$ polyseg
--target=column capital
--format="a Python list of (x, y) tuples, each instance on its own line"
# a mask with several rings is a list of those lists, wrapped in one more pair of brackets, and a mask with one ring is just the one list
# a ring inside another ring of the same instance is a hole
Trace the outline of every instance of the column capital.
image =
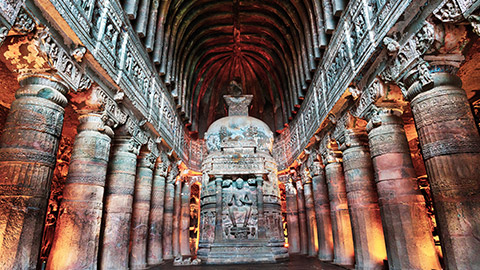
[(168, 173), (169, 170), (171, 166), (171, 162), (168, 157), (167, 153), (165, 151), (161, 151), (159, 156), (157, 159), (155, 173), (164, 177), (167, 177)]
[(341, 150), (344, 150), (351, 147), (359, 147), (368, 146), (368, 136), (365, 128), (349, 128), (351, 129), (346, 129), (344, 133), (345, 139), (345, 143), (341, 146)]
[(325, 165), (333, 163), (338, 163), (342, 162), (342, 153), (339, 149), (338, 144), (335, 140), (331, 139), (328, 139), (328, 141), (324, 150), (322, 154), (323, 158), (323, 161)]
[(175, 182), (177, 177), (179, 173), (178, 166), (176, 164), (172, 164), (171, 169), (168, 175), (167, 179), (167, 183), (172, 184)]
[[(34, 74), (38, 73), (42, 74), (47, 73), (57, 78), (65, 83), (68, 87), (74, 91), (80, 91), (90, 88), (92, 81), (85, 73), (83, 67), (78, 63), (82, 61), (83, 56), (86, 52), (86, 49), (80, 46), (71, 51), (63, 46), (64, 43), (56, 40), (51, 34), (48, 28), (37, 24), (25, 11), (17, 19), (17, 21), (13, 28), (14, 35), (6, 37), (4, 44), (0, 48), (0, 58), (6, 65), (11, 70), (20, 74)], [(36, 28), (36, 32), (32, 30)]]
[(370, 132), (372, 129), (382, 125), (383, 124), (391, 124), (391, 123), (404, 125), (403, 124), (403, 120), (399, 117), (403, 114), (403, 109), (397, 108), (380, 108), (376, 107), (374, 113), (373, 113), (371, 118), (367, 124), (366, 129), (367, 132)]

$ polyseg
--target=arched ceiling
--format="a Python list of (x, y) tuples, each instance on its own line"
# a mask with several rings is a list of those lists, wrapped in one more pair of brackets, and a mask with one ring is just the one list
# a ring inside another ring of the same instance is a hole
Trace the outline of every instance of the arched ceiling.
[[(124, 4), (125, 10), (137, 30), (158, 69), (177, 102), (178, 109), (192, 133), (197, 133), (201, 137), (211, 123), (227, 114), (222, 95), (227, 94), (230, 81), (235, 80), (242, 85), (244, 94), (254, 94), (250, 114), (265, 121), (272, 130), (281, 131), (295, 115), (302, 101), (318, 62), (327, 43), (329, 34), (333, 32), (335, 24), (334, 14), (340, 14), (346, 4), (346, 0), (181, 0), (174, 1), (143, 0), (126, 0)], [(137, 9), (132, 8), (132, 2), (136, 2)]]

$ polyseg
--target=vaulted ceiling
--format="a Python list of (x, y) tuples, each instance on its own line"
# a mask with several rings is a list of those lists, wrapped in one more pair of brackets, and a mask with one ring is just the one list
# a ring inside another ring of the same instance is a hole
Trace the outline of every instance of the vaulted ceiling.
[(333, 33), (335, 26), (335, 15), (340, 15), (348, 0), (163, 0), (125, 0), (124, 7), (158, 70), (177, 102), (178, 109), (192, 133), (197, 133), (201, 137), (211, 123), (217, 119), (226, 115), (226, 110), (222, 95), (227, 94), (230, 81), (235, 80), (242, 85), (244, 94), (254, 94), (250, 114), (265, 121), (272, 130), (281, 131), (295, 115), (305, 95), (323, 50), (327, 46), (329, 34)]

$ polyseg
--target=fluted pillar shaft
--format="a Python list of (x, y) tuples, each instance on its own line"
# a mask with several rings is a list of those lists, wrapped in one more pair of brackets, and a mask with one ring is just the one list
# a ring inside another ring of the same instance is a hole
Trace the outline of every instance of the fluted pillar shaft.
[(431, 232), (431, 226), (428, 219), (424, 200), (416, 183), (416, 177), (411, 158), (408, 144), (403, 126), (403, 122), (395, 110), (382, 109), (370, 121), (367, 126), (370, 147), (376, 182), (388, 256), (389, 269), (440, 269)]
[(334, 263), (345, 265), (354, 265), (354, 250), (352, 230), (348, 207), (344, 175), (343, 172), (343, 168), (340, 157), (340, 160), (334, 160), (328, 163), (325, 167), (330, 203), (332, 224), (332, 228), (334, 247)]
[(318, 239), (317, 232), (317, 226), (315, 212), (314, 206), (315, 207), (313, 196), (312, 184), (311, 180), (308, 176), (304, 184), (305, 209), (307, 222), (308, 238), (308, 256), (312, 257), (317, 256), (318, 249), (317, 240)]
[(300, 253), (300, 234), (298, 220), (297, 197), (297, 190), (289, 180), (285, 183), (286, 199), (287, 222), (288, 244), (289, 244), (288, 249), (289, 254), (296, 254)]
[(180, 228), (181, 206), (181, 193), (183, 182), (184, 181), (177, 181), (175, 185), (174, 202), (173, 220), (172, 225), (173, 223), (172, 230), (172, 244), (173, 256), (176, 257), (180, 255), (180, 236), (179, 238), (180, 232)]
[(308, 253), (308, 233), (306, 216), (305, 207), (305, 200), (303, 184), (302, 184), (301, 180), (299, 180), (295, 182), (297, 191), (297, 200), (298, 218), (300, 237), (300, 254), (305, 255), (309, 254)]
[(190, 249), (190, 238), (189, 234), (190, 224), (190, 205), (191, 185), (190, 181), (185, 181), (182, 188), (181, 197), (181, 204), (180, 227), (179, 233), (180, 251), (180, 255), (183, 257), (189, 257), (192, 255)]
[[(410, 100), (428, 177), (430, 181), (437, 221), (439, 228), (441, 244), (447, 268), (452, 269), (480, 269), (480, 173), (478, 167), (480, 163), (480, 138), (466, 94), (462, 88), (462, 82), (458, 76), (443, 71), (431, 74), (433, 81), (433, 87), (418, 94)], [(417, 81), (408, 91), (413, 91), (419, 86)]]
[(97, 257), (99, 246), (99, 237), (103, 206), (103, 198), (107, 167), (109, 158), (111, 138), (114, 132), (108, 127), (104, 125), (101, 114), (89, 113), (79, 117), (78, 135), (76, 135), (67, 178), (63, 193), (63, 198), (61, 202), (55, 235), (47, 265), (47, 269), (97, 269)]
[(66, 94), (68, 90), (63, 84), (50, 77), (38, 75), (26, 77), (19, 80), (20, 86), (16, 93), (16, 99), (11, 106), (0, 141), (0, 258), (1, 266), (7, 269), (35, 269), (41, 244), (43, 226), (53, 172), (55, 167), (58, 146), (63, 124), (64, 107), (67, 103)]
[(165, 191), (164, 213), (163, 236), (163, 256), (164, 260), (169, 260), (173, 259), (172, 240), (172, 229), (174, 201), (175, 189), (175, 183), (178, 172), (176, 168), (171, 170), (168, 176)]
[(330, 204), (328, 194), (327, 184), (326, 184), (324, 168), (320, 162), (314, 162), (314, 165), (310, 169), (313, 174), (312, 181), (315, 214), (317, 223), (318, 247), (318, 259), (326, 261), (333, 261), (333, 246), (332, 225), (330, 211)]
[(120, 135), (122, 136), (115, 136), (112, 148), (111, 160), (109, 163), (106, 181), (104, 217), (104, 225), (102, 229), (103, 234), (102, 245), (100, 255), (100, 265), (102, 269), (128, 269), (129, 251), (130, 230), (135, 179), (137, 163), (138, 147), (131, 136)]
[(168, 166), (164, 161), (156, 163), (156, 166), (153, 178), (152, 191), (151, 203), (149, 221), (149, 230), (147, 256), (147, 261), (148, 265), (159, 265), (163, 260), (163, 252), (162, 237), (163, 231), (165, 187), (166, 185), (165, 178), (168, 172)]
[(144, 269), (147, 265), (147, 251), (148, 229), (148, 223), (150, 208), (150, 204), (152, 189), (153, 170), (156, 157), (149, 150), (142, 150), (138, 158), (137, 175), (136, 174), (135, 184), (133, 206), (131, 232), (131, 236), (130, 240), (131, 244), (130, 261), (130, 268), (135, 269)]
[(380, 211), (371, 158), (368, 146), (368, 138), (365, 129), (347, 129), (345, 132), (345, 149), (343, 152), (343, 162), (345, 177), (347, 197), (353, 232), (355, 252), (356, 269), (383, 269), (383, 262), (387, 257), (381, 218)]

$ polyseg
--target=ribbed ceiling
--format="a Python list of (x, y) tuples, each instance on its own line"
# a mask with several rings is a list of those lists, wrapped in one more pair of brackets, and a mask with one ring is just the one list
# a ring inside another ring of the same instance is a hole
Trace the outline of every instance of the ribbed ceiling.
[(222, 95), (227, 94), (231, 80), (236, 80), (243, 88), (244, 94), (254, 94), (250, 115), (261, 119), (267, 123), (272, 130), (281, 131), (298, 110), (323, 49), (327, 44), (328, 34), (334, 31), (334, 21), (333, 14), (340, 14), (345, 5), (344, 1), (334, 0), (256, 0), (180, 0), (176, 1), (140, 0), (126, 0), (124, 6), (138, 32), (158, 69), (177, 101), (179, 111), (192, 132), (197, 133), (201, 137), (211, 123), (217, 119), (226, 115), (226, 110)]

